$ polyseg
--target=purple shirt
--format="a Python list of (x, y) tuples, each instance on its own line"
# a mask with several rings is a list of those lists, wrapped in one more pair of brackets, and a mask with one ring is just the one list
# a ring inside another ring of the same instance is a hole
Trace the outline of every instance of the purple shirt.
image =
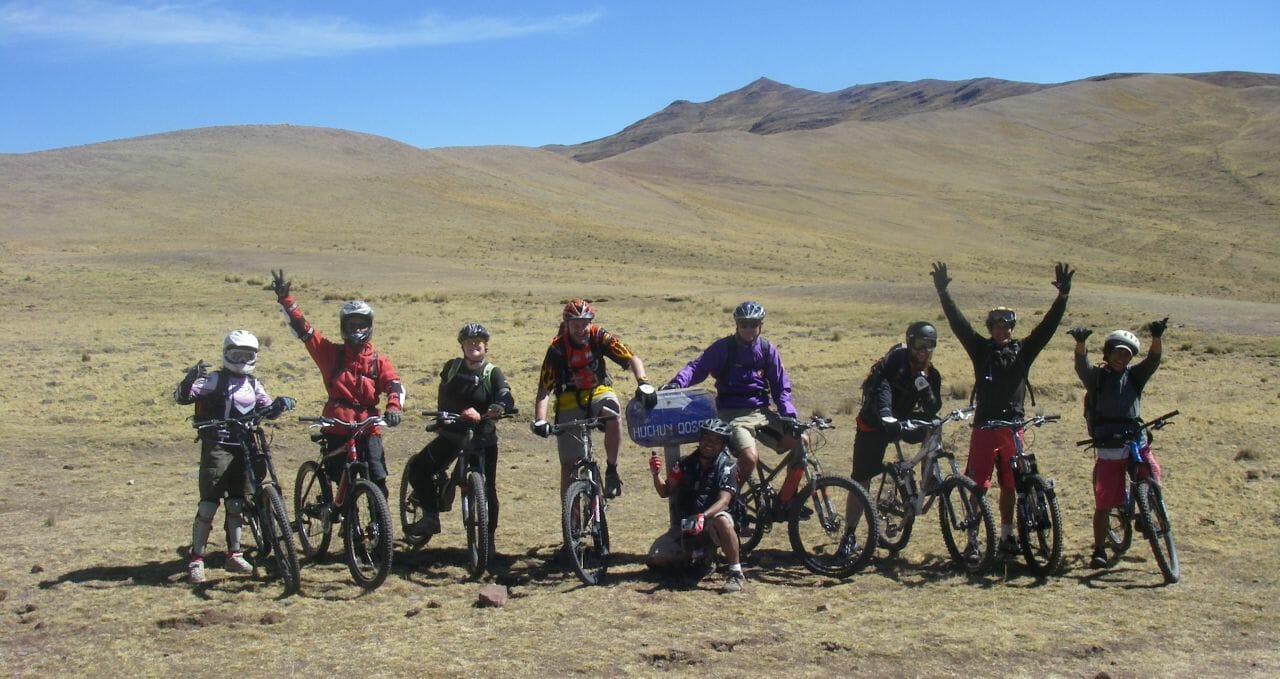
[[(770, 345), (765, 352), (759, 337), (748, 344), (742, 343), (733, 335), (716, 340), (697, 357), (683, 367), (671, 381), (680, 388), (698, 384), (714, 373), (717, 394), (716, 403), (718, 409), (755, 408), (767, 408), (772, 398), (779, 414), (786, 417), (796, 417), (796, 411), (791, 400), (791, 386), (776, 346)], [(730, 359), (731, 343), (736, 343), (732, 364), (725, 368)]]

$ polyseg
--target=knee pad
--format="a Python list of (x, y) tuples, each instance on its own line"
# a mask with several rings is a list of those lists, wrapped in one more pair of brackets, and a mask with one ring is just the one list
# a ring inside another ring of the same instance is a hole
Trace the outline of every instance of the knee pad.
[(232, 497), (227, 499), (226, 504), (226, 509), (228, 516), (233, 515), (239, 515), (243, 512), (244, 506), (244, 502), (243, 498), (237, 497)]

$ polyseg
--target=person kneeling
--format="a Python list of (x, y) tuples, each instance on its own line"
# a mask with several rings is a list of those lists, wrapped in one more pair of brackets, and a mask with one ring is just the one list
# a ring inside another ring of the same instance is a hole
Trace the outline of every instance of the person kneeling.
[(718, 419), (708, 419), (700, 425), (698, 448), (670, 469), (665, 480), (660, 478), (662, 460), (655, 451), (649, 460), (655, 491), (662, 499), (675, 495), (681, 515), (685, 517), (681, 524), (684, 535), (695, 540), (705, 540), (708, 536), (714, 548), (720, 549), (729, 565), (729, 572), (721, 589), (725, 592), (741, 592), (745, 580), (739, 558), (739, 543), (731, 510), (737, 501), (737, 480), (735, 462), (727, 448), (732, 433), (729, 425)]

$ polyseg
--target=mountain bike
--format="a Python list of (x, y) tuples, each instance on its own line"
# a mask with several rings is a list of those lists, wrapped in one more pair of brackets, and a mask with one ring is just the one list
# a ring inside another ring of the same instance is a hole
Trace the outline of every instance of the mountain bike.
[(1129, 482), (1124, 505), (1110, 510), (1106, 547), (1110, 551), (1108, 562), (1115, 563), (1131, 546), (1134, 523), (1151, 545), (1156, 563), (1167, 583), (1176, 583), (1180, 577), (1180, 566), (1172, 529), (1163, 497), (1162, 485), (1152, 474), (1151, 466), (1140, 454), (1141, 434), (1145, 431), (1150, 442), (1154, 440), (1153, 432), (1171, 424), (1172, 418), (1180, 414), (1176, 410), (1144, 423), (1118, 440), (1100, 441), (1089, 439), (1078, 441), (1076, 445), (1094, 447), (1118, 444), (1128, 449), (1128, 463), (1127, 471)]
[[(369, 479), (368, 464), (356, 441), (384, 422), (380, 416), (374, 416), (358, 422), (348, 422), (328, 417), (303, 417), (298, 420), (310, 424), (311, 428), (343, 429), (346, 439), (331, 450), (326, 450), (326, 435), (319, 432), (312, 434), (312, 440), (320, 445), (320, 459), (305, 462), (299, 467), (294, 492), (295, 512), (298, 522), (298, 536), (305, 555), (312, 559), (322, 558), (329, 548), (331, 525), (341, 519), (345, 560), (356, 583), (367, 591), (377, 588), (388, 576), (393, 556), (391, 515), (381, 490)], [(344, 456), (344, 465), (335, 494), (324, 460)]]
[(1034, 454), (1027, 452), (1022, 437), (1017, 434), (1029, 427), (1041, 427), (1046, 423), (1060, 420), (1060, 415), (1039, 415), (1019, 421), (990, 421), (980, 426), (986, 429), (1008, 428), (1013, 435), (1015, 453), (1010, 459), (1014, 482), (1018, 538), (1024, 559), (1030, 570), (1038, 576), (1047, 576), (1057, 571), (1062, 563), (1063, 539), (1061, 531), (1061, 516), (1053, 480), (1039, 474)]
[[(910, 538), (915, 518), (927, 513), (936, 499), (939, 504), (939, 517), (943, 541), (953, 561), (971, 573), (981, 572), (990, 564), (995, 550), (995, 524), (985, 495), (978, 492), (976, 484), (959, 470), (954, 454), (942, 444), (942, 433), (945, 423), (966, 420), (975, 408), (971, 406), (955, 410), (941, 419), (911, 421), (917, 426), (927, 427), (928, 431), (918, 453), (910, 459), (905, 458), (900, 440), (894, 442), (897, 453), (897, 461), (886, 465), (884, 471), (871, 482), (869, 491), (878, 514), (880, 546), (895, 554), (905, 548)], [(949, 464), (949, 474), (944, 478), (941, 463), (944, 458)], [(918, 463), (922, 482), (918, 483), (913, 469)]]
[[(863, 568), (872, 558), (879, 531), (877, 513), (865, 490), (850, 478), (824, 474), (818, 460), (813, 454), (826, 443), (821, 431), (835, 428), (829, 420), (815, 416), (806, 422), (791, 418), (782, 418), (783, 425), (796, 441), (791, 449), (773, 468), (762, 459), (757, 461), (755, 479), (750, 479), (741, 495), (743, 515), (738, 523), (741, 555), (756, 547), (775, 522), (787, 522), (791, 547), (807, 569), (817, 574), (844, 578)], [(780, 439), (777, 432), (766, 426), (758, 429), (757, 438), (767, 442)], [(847, 525), (846, 518), (856, 506), (862, 509), (857, 525)], [(780, 490), (775, 491), (772, 482), (786, 471)]]
[(607, 571), (610, 551), (608, 525), (606, 515), (608, 502), (599, 468), (592, 451), (591, 429), (603, 429), (605, 422), (619, 415), (607, 411), (602, 416), (557, 423), (551, 426), (551, 434), (575, 436), (583, 443), (584, 455), (574, 465), (571, 475), (572, 480), (566, 489), (562, 501), (562, 529), (565, 553), (579, 579), (587, 585), (600, 584)]
[(257, 549), (254, 564), (263, 563), (270, 555), (276, 573), (283, 583), (286, 596), (300, 590), (300, 568), (291, 525), (280, 494), (280, 487), (272, 461), (269, 444), (261, 424), (264, 414), (256, 411), (239, 417), (192, 422), (196, 430), (225, 430), (228, 440), (239, 445), (244, 476), (253, 494), (242, 505), (242, 522), (249, 527)]
[[(437, 506), (429, 510), (441, 513), (447, 512), (451, 509), (456, 489), (461, 489), (461, 515), (468, 546), (468, 571), (474, 577), (479, 577), (487, 567), (492, 548), (492, 536), (490, 532), (490, 509), (492, 505), (487, 493), (486, 464), (486, 449), (482, 446), (473, 446), (475, 427), (481, 423), (471, 423), (466, 429), (462, 440), (458, 445), (460, 452), (451, 472), (439, 471), (432, 480), (436, 487)], [(408, 471), (419, 453), (415, 453), (406, 463), (400, 486), (399, 507), (404, 541), (415, 549), (430, 541), (430, 535), (410, 535), (409, 527), (419, 520), (427, 510), (413, 494)], [(434, 432), (462, 421), (459, 414), (443, 411), (422, 411), (424, 416), (436, 418), (435, 422), (427, 425), (427, 431)], [(516, 410), (500, 415), (503, 419), (515, 416)]]

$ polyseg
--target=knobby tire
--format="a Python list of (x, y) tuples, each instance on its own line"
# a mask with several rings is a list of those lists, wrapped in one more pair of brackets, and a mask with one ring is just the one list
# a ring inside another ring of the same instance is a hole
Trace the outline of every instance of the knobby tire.
[[(789, 517), (789, 536), (792, 547), (807, 569), (816, 574), (840, 578), (845, 578), (865, 567), (873, 557), (878, 538), (878, 520), (875, 510), (864, 489), (849, 478), (834, 476), (822, 476), (805, 491), (804, 501), (795, 506), (808, 505), (812, 512), (793, 511)], [(847, 506), (851, 502), (862, 509), (856, 526), (847, 525)]]
[(915, 516), (912, 509), (910, 495), (905, 491), (909, 478), (909, 471), (906, 475), (895, 466), (887, 465), (882, 473), (872, 480), (869, 490), (869, 495), (874, 505), (879, 523), (877, 531), (879, 546), (888, 550), (891, 554), (895, 554), (905, 548), (910, 538)]
[(1173, 535), (1159, 483), (1145, 478), (1137, 483), (1137, 496), (1139, 513), (1146, 536), (1152, 548), (1156, 563), (1168, 584), (1176, 583), (1180, 578), (1180, 566)]
[(579, 479), (572, 482), (567, 489), (563, 502), (562, 525), (565, 553), (579, 579), (587, 585), (598, 585), (606, 575), (608, 564), (608, 530), (604, 510), (604, 499), (594, 485), (587, 480)]
[(976, 484), (966, 476), (951, 476), (944, 481), (940, 495), (938, 511), (944, 543), (953, 561), (970, 573), (979, 573), (985, 570), (992, 561), (996, 544), (995, 525), (986, 495), (977, 493)]
[(770, 513), (772, 508), (769, 498), (770, 494), (767, 486), (753, 479), (748, 481), (747, 487), (742, 494), (742, 519), (736, 528), (738, 534), (740, 555), (745, 555), (755, 548), (760, 542), (771, 525)]
[(471, 576), (478, 577), (483, 574), (488, 564), (491, 537), (489, 529), (489, 506), (484, 477), (479, 472), (474, 471), (467, 473), (467, 481), (463, 488), (461, 506), (461, 513), (467, 540), (468, 566)]
[(1063, 539), (1061, 528), (1061, 515), (1054, 487), (1039, 474), (1026, 479), (1023, 498), (1017, 504), (1018, 533), (1024, 557), (1029, 569), (1038, 576), (1044, 577), (1055, 573), (1062, 565)]
[(275, 486), (266, 484), (260, 491), (257, 504), (262, 535), (265, 545), (269, 546), (272, 556), (276, 574), (281, 578), (286, 596), (296, 593), (300, 590), (300, 567), (288, 516), (285, 509), (284, 503)]
[(313, 460), (302, 463), (298, 471), (294, 487), (294, 504), (295, 532), (304, 557), (316, 562), (325, 556), (330, 545), (331, 535), (332, 517), (326, 520), (323, 515), (327, 513), (333, 502), (333, 491), (318, 463)]
[(367, 590), (372, 590), (381, 585), (389, 573), (393, 557), (392, 526), (389, 508), (379, 488), (372, 482), (366, 479), (357, 479), (352, 487), (343, 524), (345, 557), (352, 576), (358, 585)]

